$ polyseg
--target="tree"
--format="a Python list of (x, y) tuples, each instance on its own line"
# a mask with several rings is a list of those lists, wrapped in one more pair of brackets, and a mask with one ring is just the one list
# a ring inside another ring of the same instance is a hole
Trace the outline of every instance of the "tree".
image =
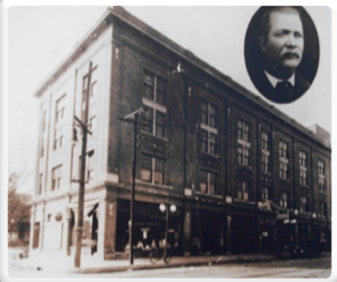
[(17, 193), (17, 189), (19, 185), (19, 181), (21, 176), (16, 173), (12, 173), (9, 175), (8, 182), (8, 233), (14, 233), (18, 234), (19, 238), (29, 230), (30, 212), (30, 207), (28, 202), (29, 200), (27, 195)]

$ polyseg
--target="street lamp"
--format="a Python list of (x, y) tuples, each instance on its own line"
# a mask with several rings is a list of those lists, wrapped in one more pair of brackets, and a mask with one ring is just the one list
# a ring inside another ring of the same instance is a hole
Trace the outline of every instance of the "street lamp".
[(172, 213), (174, 213), (176, 210), (176, 205), (172, 204), (170, 206), (169, 199), (169, 195), (168, 193), (168, 198), (167, 203), (161, 203), (159, 206), (159, 208), (161, 212), (165, 212), (166, 210), (166, 220), (165, 237), (164, 254), (164, 262), (166, 262), (167, 252), (168, 227), (169, 215), (169, 208)]

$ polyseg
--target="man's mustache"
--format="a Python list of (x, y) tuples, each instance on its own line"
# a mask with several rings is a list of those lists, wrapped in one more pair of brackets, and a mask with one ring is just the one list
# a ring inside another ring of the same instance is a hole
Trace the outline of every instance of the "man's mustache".
[(295, 58), (300, 59), (301, 57), (299, 53), (297, 52), (288, 52), (284, 53), (281, 57), (282, 61), (284, 59), (291, 59)]

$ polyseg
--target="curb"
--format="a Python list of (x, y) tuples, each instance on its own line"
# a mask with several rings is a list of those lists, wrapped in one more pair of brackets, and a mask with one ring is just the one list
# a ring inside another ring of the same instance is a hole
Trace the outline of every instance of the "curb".
[(275, 260), (277, 259), (273, 258), (266, 258), (258, 259), (243, 259), (221, 260), (219, 261), (217, 260), (197, 262), (179, 262), (164, 264), (155, 264), (137, 265), (129, 266), (111, 267), (97, 268), (75, 269), (71, 269), (70, 272), (73, 273), (91, 274), (98, 273), (104, 273), (123, 272), (137, 270), (143, 270), (158, 269), (165, 268), (186, 267), (195, 266), (210, 265), (208, 266), (215, 265), (225, 264), (238, 263), (242, 263), (263, 262)]

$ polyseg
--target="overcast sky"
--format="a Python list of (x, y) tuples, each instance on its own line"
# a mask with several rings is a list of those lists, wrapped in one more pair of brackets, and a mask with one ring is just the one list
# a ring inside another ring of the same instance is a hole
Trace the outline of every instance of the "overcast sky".
[[(8, 144), (9, 170), (18, 171), (23, 170), (23, 164), (27, 162), (26, 173), (33, 172), (35, 167), (39, 124), (39, 100), (32, 95), (57, 66), (100, 18), (106, 10), (107, 6), (100, 7), (13, 7), (9, 9), (8, 16)], [(244, 64), (244, 40), (247, 27), (251, 18), (259, 7), (254, 7), (124, 7), (131, 13), (214, 67), (256, 94), (259, 95), (249, 78)], [(306, 127), (316, 123), (331, 132), (331, 17), (330, 10), (325, 7), (304, 7), (315, 24), (319, 35), (320, 53), (319, 68), (315, 79), (311, 87), (305, 95), (296, 102), (289, 105), (274, 105)], [(22, 189), (33, 190), (33, 176)]]

